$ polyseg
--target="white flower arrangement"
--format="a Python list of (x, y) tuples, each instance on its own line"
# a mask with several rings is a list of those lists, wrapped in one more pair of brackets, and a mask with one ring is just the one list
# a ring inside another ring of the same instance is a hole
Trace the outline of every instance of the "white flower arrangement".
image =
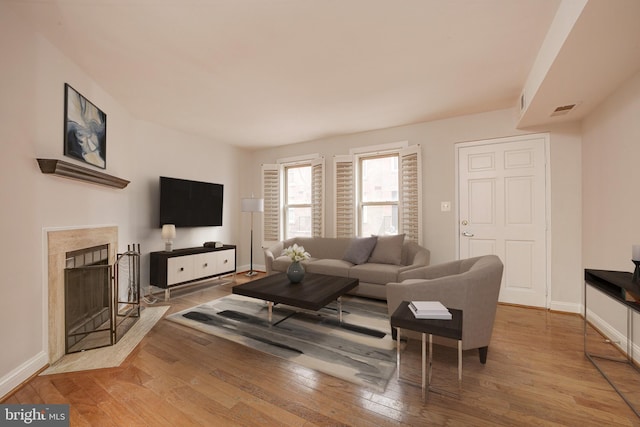
[(283, 251), (282, 255), (286, 255), (286, 256), (290, 257), (293, 262), (297, 262), (309, 259), (311, 255), (307, 252), (306, 252), (303, 246), (299, 246), (296, 244), (292, 245), (294, 246), (290, 246)]

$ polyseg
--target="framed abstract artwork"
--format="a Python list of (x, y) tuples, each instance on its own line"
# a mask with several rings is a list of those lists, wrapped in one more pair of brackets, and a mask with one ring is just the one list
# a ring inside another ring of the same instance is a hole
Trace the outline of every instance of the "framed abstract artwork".
[(64, 156), (75, 158), (103, 169), (106, 169), (106, 114), (68, 84), (65, 83), (64, 124)]

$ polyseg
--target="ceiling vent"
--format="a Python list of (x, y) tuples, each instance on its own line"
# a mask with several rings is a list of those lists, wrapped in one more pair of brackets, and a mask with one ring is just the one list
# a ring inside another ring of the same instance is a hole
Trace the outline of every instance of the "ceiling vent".
[(551, 115), (551, 117), (553, 117), (565, 115), (574, 110), (575, 108), (578, 104), (567, 104), (569, 105), (560, 106), (556, 108), (555, 109)]

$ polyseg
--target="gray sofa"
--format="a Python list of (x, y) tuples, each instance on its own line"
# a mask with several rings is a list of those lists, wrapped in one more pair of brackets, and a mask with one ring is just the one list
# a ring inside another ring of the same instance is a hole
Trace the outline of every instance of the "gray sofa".
[(299, 237), (286, 240), (264, 249), (266, 270), (267, 274), (286, 271), (291, 262), (288, 257), (281, 255), (284, 249), (295, 244), (302, 246), (312, 257), (308, 260), (302, 262), (306, 272), (353, 278), (359, 279), (359, 286), (349, 293), (376, 299), (386, 300), (386, 284), (390, 282), (399, 282), (404, 280), (408, 271), (429, 265), (430, 251), (413, 242), (404, 242), (404, 235), (397, 236), (381, 236), (374, 238), (337, 238), (317, 237), (313, 238)]

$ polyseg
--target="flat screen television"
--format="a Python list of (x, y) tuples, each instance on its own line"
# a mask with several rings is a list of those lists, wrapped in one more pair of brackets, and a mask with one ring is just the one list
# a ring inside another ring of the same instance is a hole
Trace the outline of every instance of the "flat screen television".
[(173, 224), (178, 227), (222, 226), (223, 200), (223, 185), (219, 184), (181, 179), (160, 176), (160, 227), (165, 224)]

